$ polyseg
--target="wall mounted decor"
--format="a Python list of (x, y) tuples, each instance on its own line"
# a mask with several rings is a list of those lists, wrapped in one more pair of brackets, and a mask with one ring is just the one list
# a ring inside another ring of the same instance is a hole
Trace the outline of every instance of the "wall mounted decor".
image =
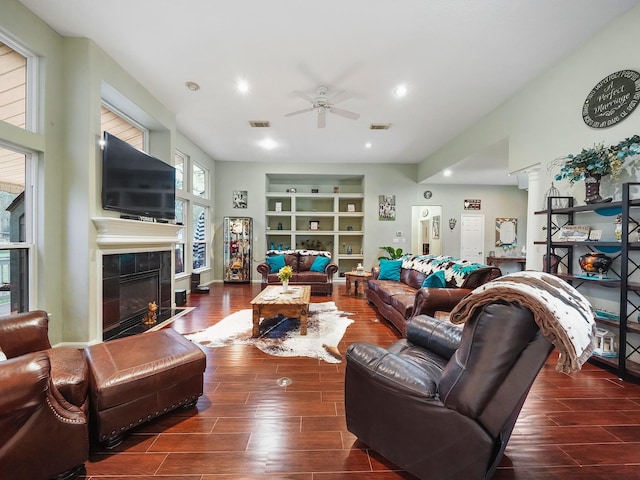
[(596, 84), (587, 97), (582, 108), (583, 121), (589, 126), (595, 128), (605, 128), (610, 127), (622, 121), (630, 115), (637, 106), (640, 99), (640, 73), (632, 70), (622, 70), (609, 75)]
[(431, 238), (434, 239), (439, 239), (440, 237), (440, 217), (441, 216), (437, 215), (432, 218), (432, 227)]
[(396, 218), (396, 200), (395, 195), (379, 195), (379, 220), (384, 221), (394, 221)]
[(464, 206), (464, 210), (480, 210), (481, 208), (481, 200), (477, 199), (465, 199), (463, 204)]
[(496, 246), (515, 245), (517, 241), (517, 218), (496, 218)]
[(233, 208), (247, 208), (248, 192), (246, 191), (234, 191), (233, 194)]

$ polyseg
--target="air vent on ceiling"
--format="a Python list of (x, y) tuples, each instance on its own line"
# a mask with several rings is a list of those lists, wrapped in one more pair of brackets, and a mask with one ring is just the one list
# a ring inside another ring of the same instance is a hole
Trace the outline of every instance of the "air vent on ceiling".
[(375, 130), (386, 130), (390, 128), (391, 124), (373, 123), (372, 123), (370, 127), (370, 129)]
[(270, 122), (268, 121), (249, 121), (251, 127), (256, 128), (266, 128), (270, 127)]

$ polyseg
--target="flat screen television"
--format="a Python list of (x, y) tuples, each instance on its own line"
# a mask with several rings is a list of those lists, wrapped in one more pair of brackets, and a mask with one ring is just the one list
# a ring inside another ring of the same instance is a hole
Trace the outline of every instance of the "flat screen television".
[(102, 209), (115, 211), (125, 214), (142, 217), (151, 217), (156, 219), (171, 220), (175, 219), (175, 182), (176, 172), (174, 167), (137, 149), (126, 142), (105, 131), (104, 138), (102, 180)]

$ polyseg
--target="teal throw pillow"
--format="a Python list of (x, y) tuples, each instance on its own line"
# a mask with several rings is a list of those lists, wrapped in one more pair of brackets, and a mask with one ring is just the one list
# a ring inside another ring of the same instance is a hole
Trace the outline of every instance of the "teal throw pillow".
[(442, 288), (446, 287), (445, 271), (440, 270), (432, 273), (425, 278), (422, 284), (422, 288)]
[(326, 266), (329, 264), (330, 260), (328, 257), (321, 256), (317, 256), (314, 261), (310, 268), (310, 271), (324, 273)]
[(402, 264), (402, 260), (386, 260), (382, 259), (380, 262), (380, 272), (378, 276), (378, 280), (387, 280), (400, 281), (400, 276)]
[(285, 259), (284, 255), (276, 255), (272, 256), (265, 257), (270, 269), (270, 274), (277, 273), (283, 267), (285, 266)]

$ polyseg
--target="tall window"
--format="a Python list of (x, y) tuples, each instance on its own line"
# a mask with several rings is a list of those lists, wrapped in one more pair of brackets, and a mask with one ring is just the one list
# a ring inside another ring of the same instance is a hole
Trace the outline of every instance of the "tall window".
[(180, 268), (190, 262), (193, 271), (209, 267), (210, 249), (211, 245), (207, 239), (209, 235), (209, 208), (202, 200), (209, 197), (209, 174), (207, 169), (190, 159), (190, 157), (180, 152), (176, 152), (174, 158), (174, 165), (176, 169), (176, 221), (183, 224), (184, 228), (179, 231), (179, 240), (176, 246), (176, 265), (175, 274), (187, 273), (186, 268)]
[[(33, 185), (31, 175), (36, 169), (32, 168), (32, 155), (7, 145), (19, 145), (20, 140), (13, 138), (0, 138), (0, 315), (13, 312), (21, 312), (29, 310), (29, 298), (32, 287), (29, 282), (30, 273), (33, 267), (29, 261), (36, 257), (31, 253), (34, 251), (32, 223), (35, 217), (33, 209)], [(33, 130), (36, 124), (37, 57), (23, 48), (0, 36), (0, 121), (19, 128)]]
[(0, 120), (21, 128), (27, 128), (27, 57), (21, 54), (8, 45), (0, 42)]
[(28, 220), (31, 216), (29, 201), (26, 197), (26, 184), (28, 165), (28, 156), (19, 152), (0, 147), (0, 315), (15, 312), (21, 312), (29, 310), (29, 254), (32, 246), (30, 242), (31, 236)]

